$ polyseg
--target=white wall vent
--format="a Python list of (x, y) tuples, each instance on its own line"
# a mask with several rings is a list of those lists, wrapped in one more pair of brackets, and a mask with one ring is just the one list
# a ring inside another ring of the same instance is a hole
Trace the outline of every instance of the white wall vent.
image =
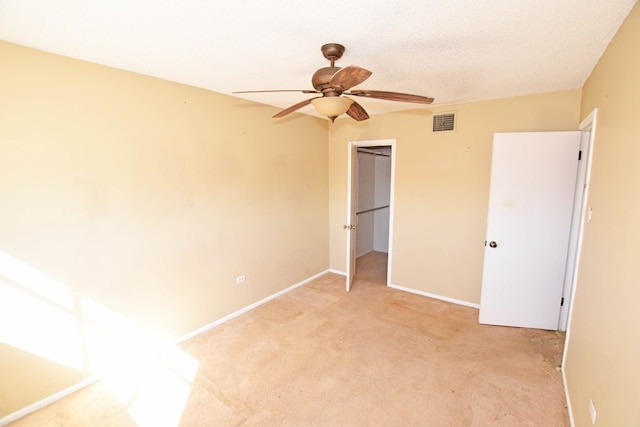
[(455, 113), (445, 113), (441, 114), (433, 115), (433, 132), (448, 132), (455, 131)]

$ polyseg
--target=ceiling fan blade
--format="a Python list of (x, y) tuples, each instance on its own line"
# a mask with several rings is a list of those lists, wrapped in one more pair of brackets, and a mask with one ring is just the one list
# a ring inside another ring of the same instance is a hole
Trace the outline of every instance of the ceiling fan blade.
[(234, 94), (253, 93), (264, 93), (283, 92), (291, 92), (312, 93), (321, 93), (321, 92), (314, 90), (254, 90), (250, 91), (235, 91), (230, 93)]
[(406, 94), (402, 93), (394, 92), (371, 90), (357, 90), (349, 93), (345, 93), (345, 95), (359, 96), (363, 97), (374, 98), (392, 101), (407, 102), (425, 104), (430, 104), (435, 100), (432, 98), (418, 95)]
[(279, 118), (287, 115), (311, 103), (312, 100), (318, 98), (316, 97), (312, 98), (310, 98), (293, 105), (281, 111), (272, 117), (273, 118)]
[(341, 90), (347, 90), (365, 81), (373, 72), (357, 66), (348, 66), (343, 68), (342, 68), (333, 75), (329, 83), (334, 88)]
[(361, 121), (369, 119), (369, 115), (368, 114), (361, 105), (354, 101), (346, 113), (351, 117), (357, 121)]

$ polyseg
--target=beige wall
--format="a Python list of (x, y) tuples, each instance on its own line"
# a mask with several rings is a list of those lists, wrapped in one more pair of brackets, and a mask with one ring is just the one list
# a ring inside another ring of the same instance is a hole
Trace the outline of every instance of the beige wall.
[(395, 218), (391, 246), (393, 254), (392, 284), (472, 303), (479, 303), (488, 199), (492, 140), (493, 132), (576, 130), (579, 123), (580, 89), (574, 90), (431, 108), (434, 112), (455, 110), (457, 114), (457, 130), (453, 133), (434, 134), (431, 130), (431, 117), (427, 108), (374, 117), (370, 120), (357, 124), (339, 119), (330, 129), (330, 252), (331, 268), (344, 272), (346, 263), (346, 236), (342, 227), (346, 218), (347, 146), (349, 141), (376, 139), (397, 139), (395, 195)]
[(585, 228), (578, 280), (568, 339), (565, 372), (576, 426), (590, 426), (589, 399), (593, 399), (597, 410), (597, 426), (640, 426), (640, 313), (636, 305), (640, 298), (640, 271), (638, 267), (640, 234), (640, 130), (640, 56), (637, 51), (640, 40), (640, 6), (636, 5), (602, 57), (583, 88), (582, 117), (588, 115), (594, 108), (598, 108), (591, 179), (588, 202), (593, 211), (593, 219)]
[[(0, 418), (86, 377), (86, 337), (80, 338), (80, 346), (66, 349), (84, 363), (71, 367), (36, 350), (47, 339), (73, 343), (86, 330), (89, 300), (166, 340), (174, 339), (329, 268), (328, 247), (328, 170), (327, 121), (303, 115), (275, 122), (270, 117), (278, 110), (199, 89), (70, 59), (0, 42), (0, 259), (0, 291), (13, 295), (28, 307), (14, 312), (10, 325), (2, 324), (5, 342), (0, 344)], [(38, 330), (48, 331), (55, 319), (70, 319), (77, 328), (75, 333), (51, 327), (48, 336), (38, 336)], [(67, 302), (55, 300), (52, 289), (69, 297)], [(31, 271), (25, 276), (9, 270), (19, 267)], [(236, 286), (235, 277), (244, 273), (247, 281)]]
[[(635, 165), (639, 149), (640, 61), (635, 51), (640, 35), (640, 12), (636, 6), (583, 89), (440, 107), (432, 111), (458, 111), (458, 128), (456, 133), (432, 134), (430, 115), (422, 109), (378, 116), (360, 124), (341, 119), (327, 129), (327, 122), (304, 116), (272, 122), (273, 109), (199, 89), (69, 59), (0, 42), (0, 201), (0, 255), (38, 273), (71, 294), (71, 308), (59, 304), (11, 271), (0, 270), (0, 290), (7, 289), (70, 317), (82, 328), (85, 324), (81, 303), (87, 298), (166, 339), (175, 338), (328, 268), (345, 270), (346, 165), (348, 140), (397, 139), (396, 199), (394, 233), (394, 284), (478, 304), (479, 300), (493, 132), (571, 130), (595, 107), (600, 108), (589, 200), (595, 219), (586, 228), (565, 369), (576, 426), (588, 426), (588, 399), (593, 398), (598, 408), (598, 425), (634, 425), (640, 422), (636, 399), (640, 392), (640, 333), (638, 316), (632, 305), (639, 297), (640, 274), (633, 264), (638, 257), (640, 173)], [(0, 417), (83, 379), (87, 372), (0, 341)], [(16, 313), (27, 329), (48, 323), (41, 313)], [(247, 282), (239, 287), (233, 281), (238, 274), (247, 274)]]

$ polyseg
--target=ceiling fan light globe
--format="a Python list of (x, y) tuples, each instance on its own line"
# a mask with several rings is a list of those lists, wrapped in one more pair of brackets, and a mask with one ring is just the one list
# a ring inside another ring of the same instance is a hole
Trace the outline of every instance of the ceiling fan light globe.
[(354, 101), (348, 97), (340, 96), (327, 96), (314, 99), (311, 102), (319, 113), (328, 117), (336, 117), (347, 112)]

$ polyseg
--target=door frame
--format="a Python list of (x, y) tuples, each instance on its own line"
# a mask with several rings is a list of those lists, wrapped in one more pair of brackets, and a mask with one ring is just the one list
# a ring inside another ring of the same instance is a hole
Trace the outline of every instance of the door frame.
[[(351, 257), (350, 244), (355, 245), (357, 229), (357, 224), (350, 224), (351, 219), (355, 214), (357, 206), (351, 206), (351, 196), (353, 191), (357, 191), (357, 181), (353, 182), (351, 178), (353, 175), (352, 168), (357, 167), (357, 155), (353, 158), (352, 154), (353, 150), (357, 153), (357, 148), (362, 147), (385, 146), (389, 146), (391, 150), (390, 194), (389, 203), (389, 239), (386, 286), (391, 285), (392, 269), (392, 262), (393, 234), (395, 195), (396, 139), (380, 139), (374, 140), (350, 141), (347, 145), (348, 154), (347, 161), (347, 225), (356, 225), (355, 233), (351, 233), (347, 228), (346, 255), (346, 278), (347, 292), (350, 288), (349, 280), (355, 273), (350, 271), (350, 265), (355, 265), (355, 263), (351, 264)], [(355, 250), (353, 252), (355, 257)]]
[(597, 107), (580, 123), (579, 129), (582, 133), (580, 147), (582, 154), (582, 161), (579, 165), (574, 204), (567, 261), (565, 273), (565, 279), (563, 292), (564, 304), (561, 308), (558, 325), (558, 330), (567, 332), (568, 339), (568, 326), (571, 318), (572, 304), (576, 289), (583, 236), (586, 219), (589, 186), (596, 128), (597, 112)]

